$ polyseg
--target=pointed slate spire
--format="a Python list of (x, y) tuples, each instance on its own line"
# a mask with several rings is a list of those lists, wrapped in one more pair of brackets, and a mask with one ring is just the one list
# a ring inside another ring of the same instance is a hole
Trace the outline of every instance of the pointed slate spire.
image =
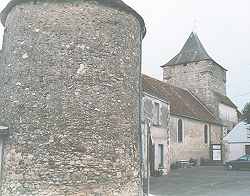
[(213, 60), (208, 54), (203, 46), (196, 33), (194, 32), (192, 32), (189, 37), (182, 49), (174, 58), (170, 60), (167, 64), (163, 65), (163, 67), (166, 66), (176, 65), (181, 64), (193, 62), (196, 62), (204, 60)]

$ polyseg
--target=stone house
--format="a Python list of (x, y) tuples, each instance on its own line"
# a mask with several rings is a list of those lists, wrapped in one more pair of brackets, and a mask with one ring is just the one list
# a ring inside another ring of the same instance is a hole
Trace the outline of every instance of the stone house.
[[(143, 77), (143, 90), (144, 88), (142, 99), (142, 105), (141, 110), (142, 108), (141, 117), (142, 147), (143, 166), (144, 178), (147, 173), (147, 162), (151, 162), (149, 163), (149, 167), (151, 175), (155, 175), (157, 171), (161, 170), (164, 174), (168, 174), (170, 167), (170, 132), (169, 128), (170, 114), (170, 106), (166, 98), (152, 92), (149, 86), (146, 84), (145, 77)], [(150, 152), (146, 151), (148, 146), (149, 151)]]

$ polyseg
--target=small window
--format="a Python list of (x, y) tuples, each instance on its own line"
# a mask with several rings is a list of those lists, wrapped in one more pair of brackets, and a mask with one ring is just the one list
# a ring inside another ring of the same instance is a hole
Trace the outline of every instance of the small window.
[(179, 119), (178, 122), (178, 132), (177, 130), (178, 134), (177, 132), (178, 143), (183, 143), (183, 123), (181, 119)]
[(159, 144), (159, 154), (160, 160), (159, 167), (163, 167), (164, 163), (164, 145), (163, 144)]
[(159, 115), (160, 111), (160, 107), (159, 103), (155, 102), (154, 107), (155, 107), (154, 112), (154, 123), (155, 125), (159, 125), (160, 123), (160, 113)]
[(207, 144), (208, 144), (208, 127), (206, 124), (204, 127), (204, 143)]

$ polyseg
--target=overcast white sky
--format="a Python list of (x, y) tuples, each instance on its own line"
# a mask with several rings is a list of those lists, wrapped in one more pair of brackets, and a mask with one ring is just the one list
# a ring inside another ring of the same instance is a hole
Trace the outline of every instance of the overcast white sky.
[[(229, 97), (242, 109), (243, 105), (250, 100), (250, 0), (153, 0), (123, 0), (136, 10), (143, 16), (147, 26), (147, 34), (143, 42), (143, 72), (158, 79), (162, 79), (162, 71), (160, 67), (178, 53), (194, 27), (194, 20), (198, 21), (196, 31), (207, 51), (213, 59), (230, 71), (227, 74), (227, 88)], [(0, 0), (0, 9), (3, 9), (9, 0)], [(0, 35), (2, 37), (3, 28), (1, 28)]]

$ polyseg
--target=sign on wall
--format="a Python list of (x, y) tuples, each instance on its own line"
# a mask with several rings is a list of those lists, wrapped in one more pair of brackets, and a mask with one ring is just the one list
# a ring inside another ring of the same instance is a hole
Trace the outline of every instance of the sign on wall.
[(222, 145), (220, 144), (212, 144), (211, 148), (212, 146), (212, 159), (215, 161), (221, 161), (222, 159)]

